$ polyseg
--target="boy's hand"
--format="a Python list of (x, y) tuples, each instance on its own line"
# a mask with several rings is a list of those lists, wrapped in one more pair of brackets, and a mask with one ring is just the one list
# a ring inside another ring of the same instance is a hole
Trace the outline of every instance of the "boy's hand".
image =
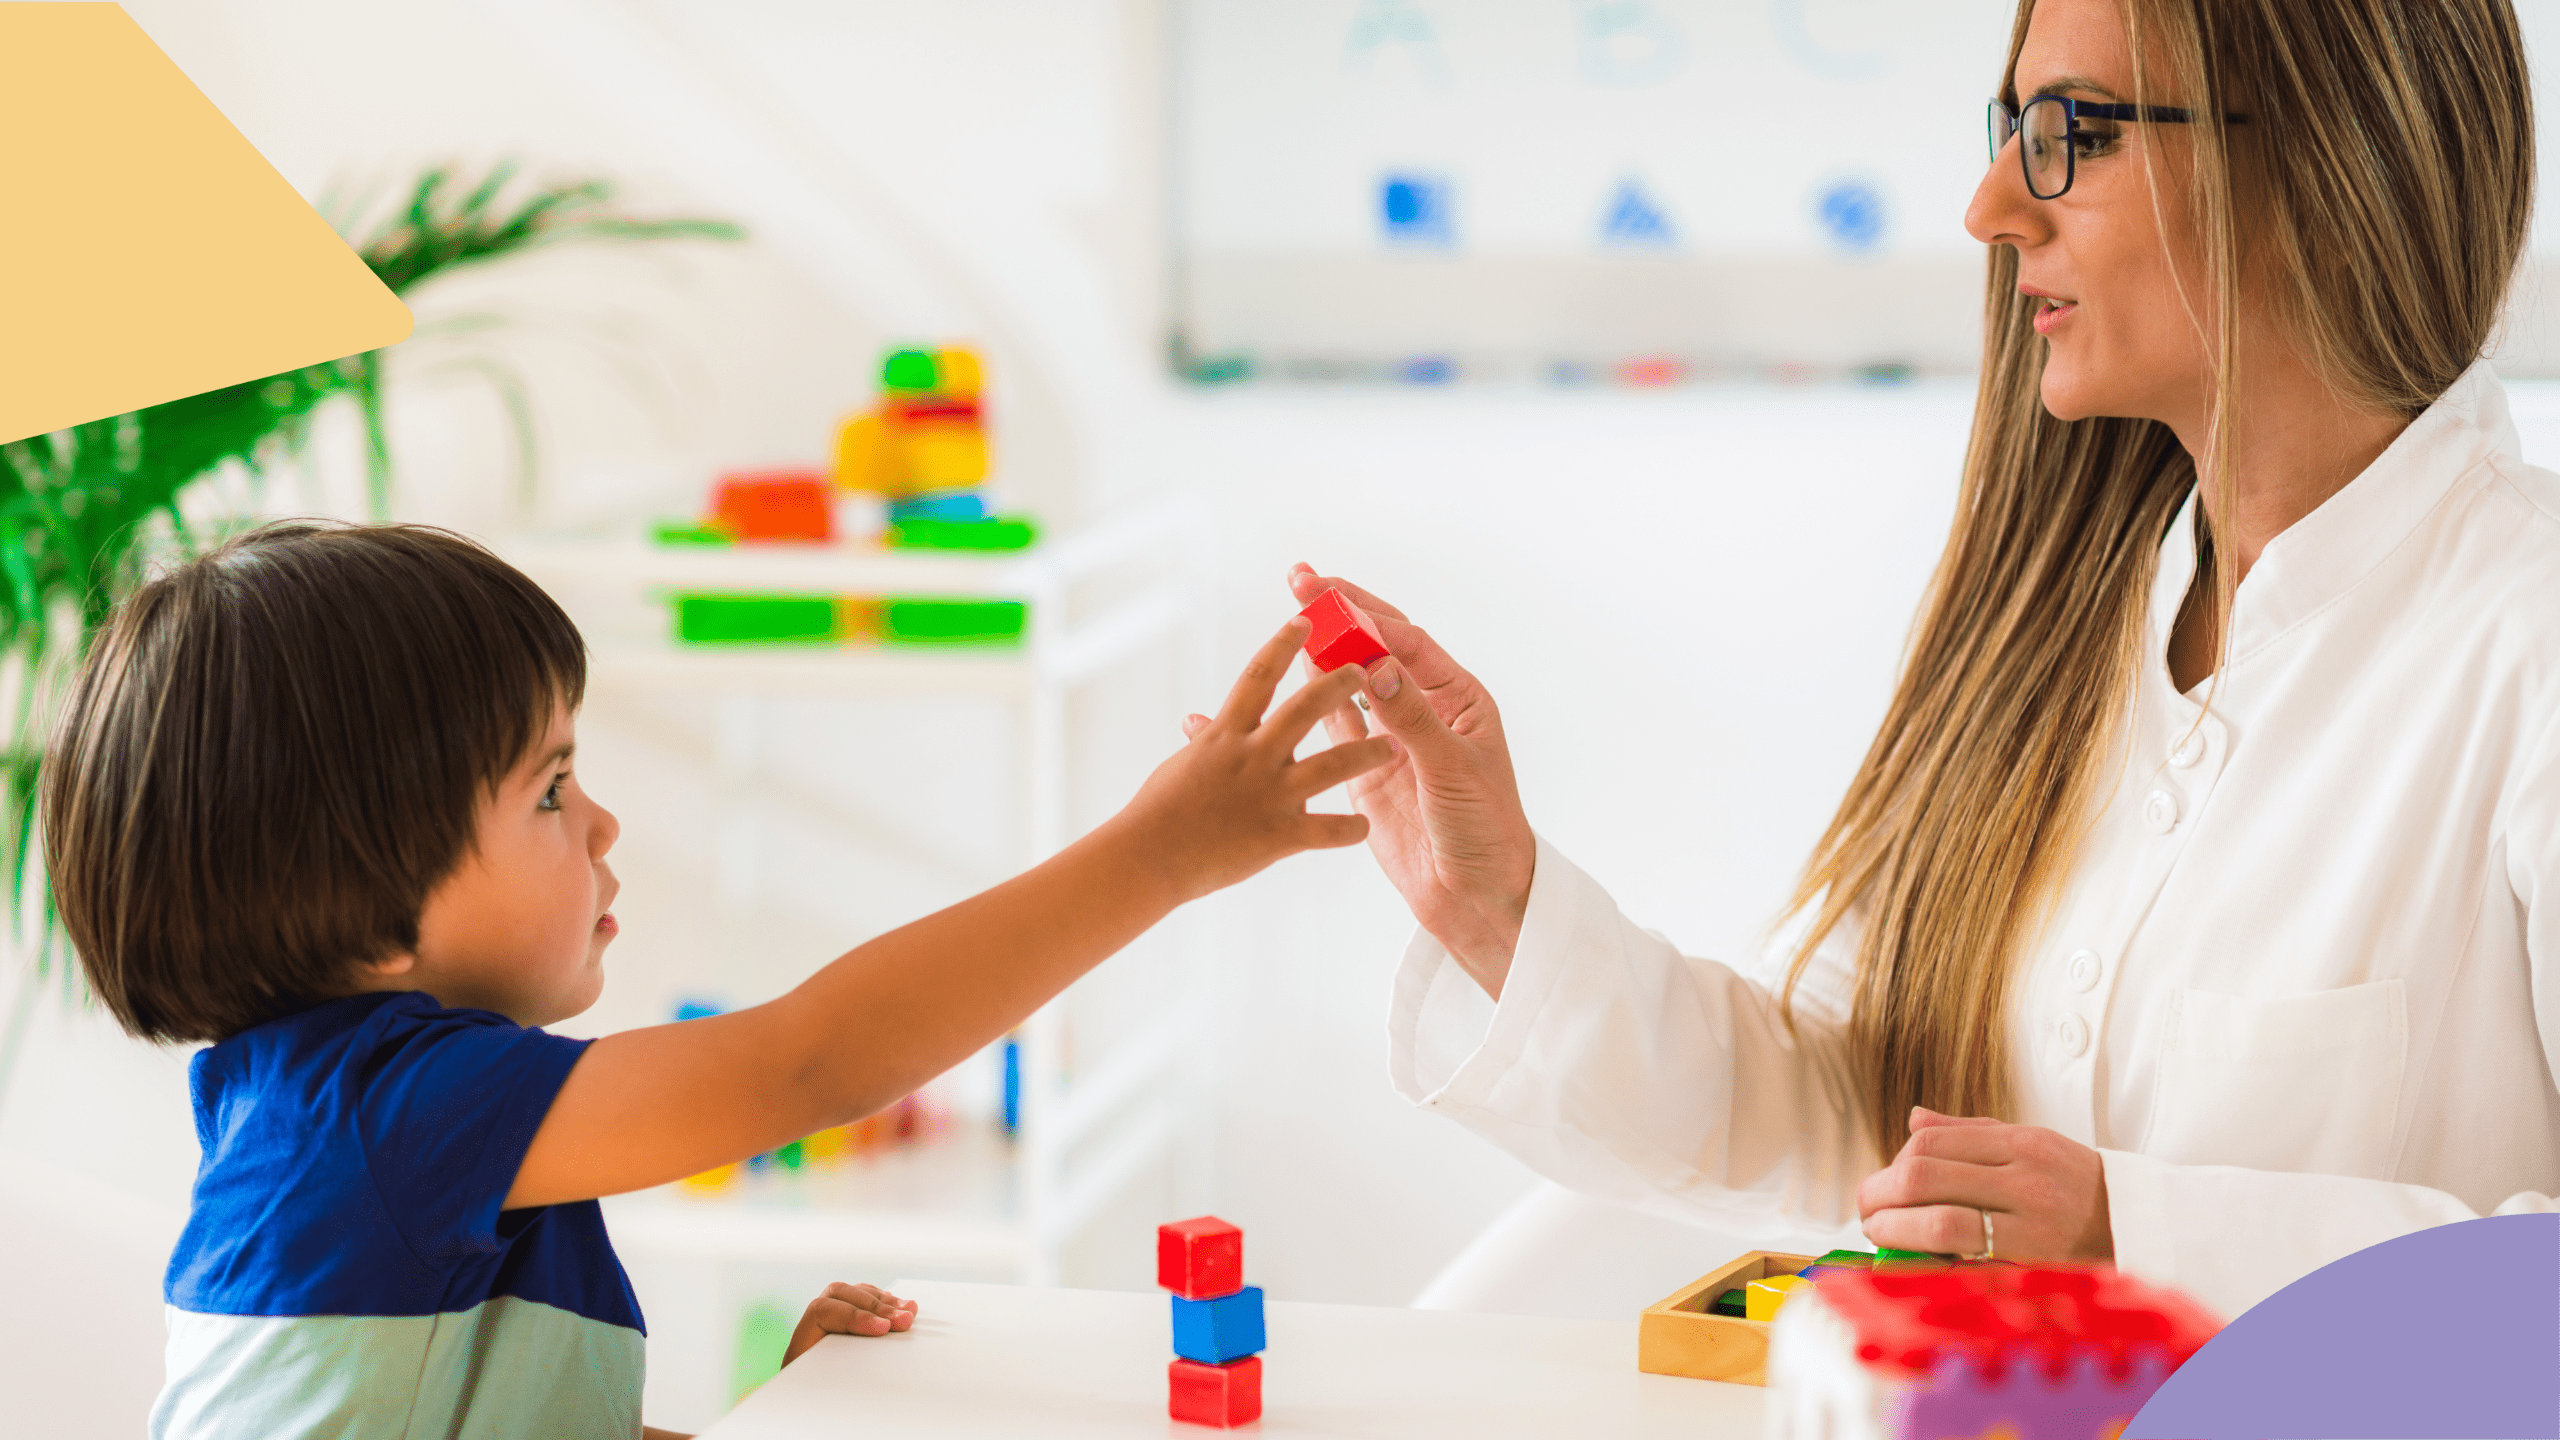
[(1155, 771), (1117, 820), (1132, 827), (1137, 844), (1184, 901), (1241, 881), (1281, 858), (1305, 849), (1347, 847), (1365, 839), (1369, 821), (1358, 815), (1308, 814), (1305, 807), (1312, 796), (1386, 763), (1394, 753), (1384, 736), (1336, 745), (1301, 761), (1294, 756), (1297, 746), (1326, 712), (1348, 704), (1367, 677), (1354, 665), (1310, 681), (1265, 716), (1275, 691), (1311, 627), (1295, 616), (1250, 661), (1217, 717), (1186, 725), (1189, 743)]
[(792, 1334), (782, 1363), (787, 1366), (827, 1334), (879, 1336), (910, 1329), (917, 1312), (915, 1302), (903, 1300), (871, 1284), (852, 1285), (839, 1282), (830, 1285), (820, 1297), (812, 1301)]

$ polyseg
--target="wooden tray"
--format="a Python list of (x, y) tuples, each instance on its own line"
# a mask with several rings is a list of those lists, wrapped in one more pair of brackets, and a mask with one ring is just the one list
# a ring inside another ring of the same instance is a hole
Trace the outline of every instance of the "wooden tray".
[(1762, 1251), (1745, 1254), (1647, 1309), (1639, 1320), (1638, 1369), (1645, 1373), (1682, 1376), (1758, 1386), (1764, 1384), (1770, 1322), (1706, 1314), (1721, 1294), (1773, 1275), (1794, 1274), (1815, 1263), (1819, 1257)]

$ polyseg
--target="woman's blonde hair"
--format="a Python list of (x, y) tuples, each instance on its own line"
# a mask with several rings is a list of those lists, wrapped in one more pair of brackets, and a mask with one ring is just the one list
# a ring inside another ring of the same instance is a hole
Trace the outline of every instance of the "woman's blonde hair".
[[(1898, 1151), (1912, 1105), (1972, 1116), (2010, 1114), (2007, 1002), (2018, 952), (2032, 943), (2098, 805), (2144, 655), (2146, 603), (2161, 541), (2202, 471), (2200, 558), (2226, 618), (2235, 581), (2209, 550), (2226, 489), (2215, 480), (2241, 382), (2234, 339), (2245, 262), (2255, 304), (2350, 408), (2415, 416), (2445, 391), (2486, 349), (2527, 234), (2534, 170), (2531, 94), (2518, 24), (2508, 0), (2118, 0), (2132, 44), (2137, 104), (2177, 104), (2192, 113), (2184, 178), (2200, 272), (2180, 282), (2214, 363), (2212, 408), (2197, 457), (2155, 420), (2052, 418), (2038, 394), (2044, 355), (2012, 246), (1989, 247), (1983, 366), (1955, 524), (1921, 608), (1887, 717), (1803, 876), (1793, 907), (1812, 916), (1789, 971), (1788, 996), (1817, 947), (1857, 911), (1856, 979), (1850, 1029), (1881, 1154)], [(2009, 103), (2034, 0), (2021, 0), (2000, 87)], [(2155, 220), (2172, 174), (2151, 170)]]

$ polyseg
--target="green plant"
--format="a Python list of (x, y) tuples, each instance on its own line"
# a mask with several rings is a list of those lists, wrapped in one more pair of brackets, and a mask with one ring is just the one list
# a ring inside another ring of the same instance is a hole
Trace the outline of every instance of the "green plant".
[[(364, 429), (369, 508), (377, 521), (392, 513), (392, 460), (384, 423), (385, 352), (375, 350), (0, 446), (0, 703), (7, 707), (0, 747), (0, 857), (7, 861), (8, 939), (31, 939), (39, 977), (56, 953), (49, 894), (43, 886), (33, 812), (51, 696), (117, 602), (157, 559), (190, 553), (240, 523), (240, 511), (209, 500), (208, 483), (234, 465), (253, 482), (278, 460), (299, 452), (321, 407), (344, 399), (357, 407)], [(743, 238), (734, 224), (705, 219), (639, 219), (612, 213), (607, 182), (522, 186), (512, 164), (500, 163), (469, 181), (456, 166), (431, 167), (356, 243), (362, 258), (390, 289), (404, 296), (435, 276), (559, 242)], [(0, 1037), (0, 1084), (5, 1082), (31, 985), (22, 985), (20, 1010)], [(506, 393), (523, 439), (527, 420), (520, 390)]]

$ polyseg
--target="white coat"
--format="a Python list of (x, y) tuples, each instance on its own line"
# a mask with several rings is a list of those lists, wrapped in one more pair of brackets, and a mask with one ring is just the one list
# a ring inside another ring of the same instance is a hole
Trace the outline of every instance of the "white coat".
[[(2560, 597), (2560, 476), (2523, 463), (2503, 390), (2484, 365), (2473, 368), (2346, 488), (2273, 540), (2237, 592), (2223, 673), (2182, 696), (2165, 669), (2170, 628), (2195, 571), (2193, 499), (2165, 539), (2148, 604), (2147, 655), (2103, 810), (2044, 929), (2019, 956), (2010, 1033), (2017, 1122), (2053, 1129), (2102, 1152), (2117, 1263), (2233, 1315), (2324, 1263), (2409, 1231), (2475, 1216), (2560, 1209)], [(1602, 888), (1541, 840), (1522, 934), (1498, 1005), (1419, 932), (1399, 967), (1390, 1022), (1395, 1083), (1410, 1100), (1462, 1122), (1567, 1188), (1704, 1224), (1811, 1244), (1857, 1235), (1856, 1185), (1881, 1164), (1843, 1044), (1854, 936), (1834, 934), (1798, 986), (1792, 1038), (1775, 1002), (1792, 944), (1788, 926), (1752, 965), (1691, 958), (1623, 916)]]

